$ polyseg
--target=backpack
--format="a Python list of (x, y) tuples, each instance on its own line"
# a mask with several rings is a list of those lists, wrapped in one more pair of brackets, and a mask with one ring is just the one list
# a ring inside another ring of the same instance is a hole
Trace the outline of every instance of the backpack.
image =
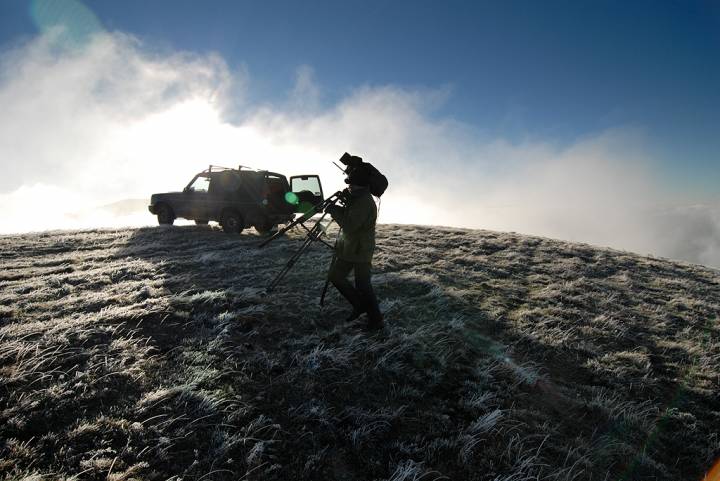
[(381, 197), (386, 190), (389, 184), (388, 179), (379, 170), (369, 163), (363, 162), (363, 166), (367, 169), (370, 175), (369, 189), (372, 195), (377, 197)]
[(389, 183), (386, 177), (376, 168), (371, 164), (363, 161), (361, 157), (351, 155), (346, 152), (340, 159), (340, 161), (349, 167), (345, 170), (346, 175), (353, 169), (362, 168), (369, 174), (369, 189), (372, 195), (377, 197), (381, 197), (388, 187)]

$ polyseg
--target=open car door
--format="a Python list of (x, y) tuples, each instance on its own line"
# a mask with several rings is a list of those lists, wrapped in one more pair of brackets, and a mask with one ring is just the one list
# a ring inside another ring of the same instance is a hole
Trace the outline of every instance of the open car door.
[(296, 211), (301, 213), (305, 213), (312, 207), (324, 201), (324, 197), (321, 182), (318, 175), (301, 175), (290, 177), (290, 190), (297, 196), (298, 204)]

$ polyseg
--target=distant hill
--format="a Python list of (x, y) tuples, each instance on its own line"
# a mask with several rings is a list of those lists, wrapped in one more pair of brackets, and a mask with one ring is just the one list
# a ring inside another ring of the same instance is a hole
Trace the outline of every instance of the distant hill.
[(131, 215), (138, 213), (148, 213), (147, 208), (149, 203), (149, 199), (126, 199), (101, 206), (99, 209), (105, 210), (117, 216)]
[(384, 224), (379, 227), (374, 281), (388, 325), (383, 332), (368, 334), (342, 323), (348, 308), (334, 291), (322, 311), (317, 303), (331, 253), (316, 244), (270, 297), (260, 294), (299, 244), (299, 231), (258, 250), (255, 231), (232, 237), (208, 226), (27, 234), (0, 237), (0, 475), (6, 479), (148, 479), (236, 480), (240, 479), (437, 480), (700, 480), (720, 456), (720, 273), (707, 268), (583, 245), (506, 233)]

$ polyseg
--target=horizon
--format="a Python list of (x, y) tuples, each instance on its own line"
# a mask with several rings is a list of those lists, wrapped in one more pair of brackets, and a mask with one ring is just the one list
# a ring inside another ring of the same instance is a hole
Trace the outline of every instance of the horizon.
[[(720, 121), (720, 64), (714, 53), (720, 45), (720, 7), (710, 2), (636, 2), (604, 2), (588, 6), (556, 1), (549, 7), (527, 2), (468, 4), (457, 2), (441, 9), (428, 2), (336, 5), (317, 1), (301, 7), (289, 2), (257, 5), (213, 1), (207, 9), (185, 2), (98, 3), (32, 1), (0, 4), (0, 98), (5, 108), (0, 115), (0, 157), (7, 172), (0, 189), (2, 232), (117, 225), (123, 216), (98, 217), (95, 207), (183, 187), (195, 173), (210, 164), (246, 164), (287, 174), (320, 173), (326, 192), (343, 183), (332, 162), (346, 151), (362, 156), (388, 176), (391, 185), (381, 205), (381, 222), (452, 226), (516, 232), (611, 247), (720, 267), (720, 139), (716, 134)], [(148, 212), (146, 220), (132, 220), (131, 225), (155, 222)]]

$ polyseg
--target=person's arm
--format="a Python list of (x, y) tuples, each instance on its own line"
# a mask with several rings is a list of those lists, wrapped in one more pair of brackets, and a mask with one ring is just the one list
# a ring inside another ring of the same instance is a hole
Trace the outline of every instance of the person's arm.
[(367, 220), (370, 215), (367, 202), (361, 201), (352, 203), (349, 207), (334, 209), (330, 212), (334, 220), (338, 223), (345, 233), (351, 234), (360, 229)]
[(325, 209), (325, 213), (329, 213), (334, 221), (337, 222), (340, 227), (343, 228), (345, 222), (346, 212), (346, 208), (341, 206), (335, 205), (334, 204), (329, 206)]

